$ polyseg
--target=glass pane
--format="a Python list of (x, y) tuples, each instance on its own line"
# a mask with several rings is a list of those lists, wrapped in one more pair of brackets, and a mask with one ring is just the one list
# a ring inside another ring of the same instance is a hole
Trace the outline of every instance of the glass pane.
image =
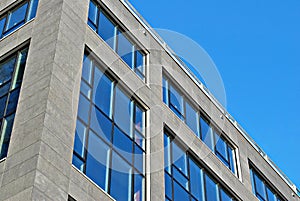
[(111, 180), (110, 182), (111, 186), (110, 187), (110, 194), (115, 200), (122, 201), (131, 201), (131, 193), (132, 185), (131, 181), (132, 173), (132, 168), (119, 156), (114, 152), (113, 151), (112, 162)]
[(232, 201), (231, 197), (221, 189), (220, 192), (220, 196), (222, 201)]
[(173, 143), (172, 146), (172, 150), (173, 164), (185, 175), (187, 175), (187, 160), (185, 152), (175, 143)]
[(135, 131), (135, 138), (134, 139), (135, 143), (136, 143), (141, 147), (144, 149), (145, 149), (145, 143), (144, 136), (137, 131)]
[(14, 70), (16, 59), (17, 58), (13, 57), (7, 60), (2, 63), (0, 63), (0, 85), (1, 85), (12, 78), (12, 74)]
[(110, 117), (111, 101), (111, 95), (113, 87), (112, 81), (104, 74), (97, 68), (95, 68), (94, 82), (93, 93), (93, 101), (106, 115)]
[(136, 56), (135, 61), (135, 68), (139, 71), (144, 74), (144, 55), (138, 50), (136, 50), (135, 53)]
[(24, 24), (25, 20), (26, 14), (28, 3), (25, 4), (18, 8), (16, 10), (9, 14), (8, 19), (8, 21), (6, 29), (7, 30), (11, 29), (13, 27), (18, 26), (22, 21)]
[(277, 201), (276, 198), (275, 194), (268, 188), (267, 187), (267, 191), (268, 201)]
[(85, 81), (81, 81), (81, 85), (80, 89), (81, 93), (83, 93), (86, 97), (90, 99), (91, 97), (91, 90), (90, 86), (87, 85)]
[(104, 139), (110, 142), (111, 141), (112, 123), (106, 116), (97, 109), (94, 107), (93, 106), (91, 116), (91, 120), (90, 127), (100, 136)]
[(85, 98), (81, 93), (79, 99), (78, 111), (78, 115), (81, 119), (82, 120), (87, 124), (88, 122), (89, 114), (90, 104), (89, 100)]
[(174, 182), (174, 201), (188, 201), (189, 199), (189, 194), (176, 182)]
[(170, 198), (171, 200), (172, 198), (172, 181), (170, 176), (166, 173), (165, 174), (165, 193), (166, 197)]
[(81, 171), (83, 171), (84, 163), (81, 159), (79, 159), (74, 153), (73, 155), (72, 164), (78, 169)]
[(14, 112), (15, 112), (15, 111), (17, 107), (18, 100), (20, 91), (20, 89), (18, 89), (14, 90), (14, 91), (10, 93), (9, 98), (9, 99), (6, 111), (6, 115), (10, 114)]
[(7, 96), (3, 96), (5, 97), (0, 98), (0, 117), (1, 119), (4, 115), (5, 110), (6, 106)]
[[(5, 84), (1, 85), (0, 86), (0, 97), (1, 97), (9, 92), (11, 82), (6, 82)], [(1, 109), (1, 106), (5, 106), (4, 105), (0, 105), (0, 107)]]
[(196, 163), (191, 159), (189, 160), (190, 168), (190, 180), (191, 192), (196, 199), (197, 197), (197, 200), (202, 201), (202, 182), (202, 171)]
[(164, 136), (164, 161), (165, 169), (170, 175), (171, 173), (171, 157), (170, 153), (171, 154), (170, 150), (171, 148), (170, 143), (170, 139), (165, 133)]
[(114, 146), (119, 154), (123, 156), (129, 163), (132, 163), (133, 145), (133, 143), (129, 137), (118, 129), (117, 127), (114, 127), (114, 133), (113, 142)]
[(4, 18), (0, 19), (0, 37), (1, 39), (2, 35), (3, 32), (6, 19), (7, 18)]
[(117, 52), (122, 59), (128, 64), (128, 66), (132, 68), (133, 66), (133, 53), (132, 55), (133, 50), (133, 46), (129, 40), (124, 35), (124, 34), (119, 32), (118, 37), (118, 47)]
[(234, 174), (236, 171), (235, 155), (234, 150), (229, 146), (228, 145), (229, 160), (230, 164), (230, 168)]
[(201, 117), (200, 121), (201, 131), (201, 138), (204, 143), (205, 143), (212, 151), (214, 146), (213, 143), (213, 138), (212, 131), (211, 127), (210, 127), (208, 122)]
[(142, 149), (141, 149), (136, 145), (134, 145), (134, 166), (140, 173), (144, 174), (144, 153)]
[(189, 183), (188, 185), (188, 180), (178, 169), (173, 166), (172, 168), (173, 170), (173, 178), (185, 188), (188, 190), (188, 187)]
[(74, 146), (74, 151), (82, 157), (84, 157), (85, 140), (85, 136), (86, 136), (87, 129), (81, 122), (77, 120), (75, 135)]
[(30, 8), (27, 21), (31, 20), (32, 19), (36, 16), (36, 13), (38, 5), (38, 0), (31, 0), (30, 4)]
[(115, 26), (111, 20), (110, 20), (108, 16), (101, 11), (100, 14), (100, 19), (99, 23), (98, 32), (101, 38), (113, 49), (114, 49), (115, 33)]
[(132, 107), (131, 100), (118, 88), (117, 87), (115, 94), (115, 99), (114, 118), (117, 125), (127, 134), (131, 136), (130, 134), (131, 134), (132, 111)]
[(91, 84), (92, 76), (92, 62), (90, 58), (85, 54), (83, 64), (82, 74), (82, 78), (88, 83)]
[(180, 114), (180, 116), (183, 115), (183, 97), (179, 94), (177, 90), (171, 86), (170, 87), (170, 103)]
[(195, 109), (191, 106), (189, 105), (191, 104), (186, 103), (186, 123), (195, 134), (199, 137), (198, 126), (198, 115)]
[(136, 129), (142, 133), (144, 133), (144, 112), (140, 107), (136, 106), (135, 107), (135, 129)]
[(144, 190), (143, 191), (144, 187), (144, 178), (143, 176), (139, 174), (135, 174), (134, 177), (134, 195), (133, 200), (136, 201), (143, 201), (144, 199), (144, 192), (143, 194)]
[(3, 158), (7, 156), (8, 149), (9, 143), (10, 138), (13, 126), (14, 118), (15, 114), (13, 114), (8, 117), (4, 119), (3, 123), (2, 134), (1, 132), (0, 149), (0, 158)]
[(23, 50), (18, 56), (18, 60), (17, 63), (14, 77), (12, 87), (12, 89), (14, 89), (21, 86), (22, 81), (25, 68), (27, 55), (28, 49)]
[(257, 194), (259, 194), (262, 198), (266, 199), (265, 188), (265, 186), (263, 182), (254, 171), (253, 173), (255, 185), (255, 189)]
[(217, 196), (217, 186), (216, 184), (209, 176), (205, 175), (206, 193), (205, 191), (206, 195), (206, 200), (211, 201), (218, 201)]
[(92, 132), (89, 133), (88, 146), (88, 152), (86, 162), (86, 175), (90, 178), (98, 185), (103, 189), (106, 190), (105, 186), (106, 186), (108, 172), (109, 162), (109, 146), (106, 144), (98, 137)]
[(227, 148), (227, 143), (215, 132), (214, 131), (215, 135), (216, 147), (216, 151), (227, 161), (228, 161)]
[(88, 24), (95, 30), (96, 30), (96, 27), (95, 27), (97, 24), (98, 13), (98, 9), (96, 5), (93, 1), (90, 1), (89, 8), (88, 20)]

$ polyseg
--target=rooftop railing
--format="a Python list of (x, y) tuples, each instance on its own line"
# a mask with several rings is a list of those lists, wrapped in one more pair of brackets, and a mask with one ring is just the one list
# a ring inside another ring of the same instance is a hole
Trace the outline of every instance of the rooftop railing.
[(223, 114), (239, 131), (255, 149), (268, 163), (278, 174), (290, 187), (294, 191), (296, 195), (300, 197), (300, 190), (296, 186), (280, 169), (267, 155), (242, 127), (227, 111), (222, 105), (214, 96), (209, 90), (190, 69), (170, 47), (166, 43), (160, 36), (148, 23), (139, 13), (132, 5), (128, 0), (120, 0), (124, 5), (135, 17), (144, 27), (151, 35), (151, 36), (157, 40), (157, 41), (164, 49), (179, 65), (191, 78), (198, 86), (210, 99), (215, 105)]

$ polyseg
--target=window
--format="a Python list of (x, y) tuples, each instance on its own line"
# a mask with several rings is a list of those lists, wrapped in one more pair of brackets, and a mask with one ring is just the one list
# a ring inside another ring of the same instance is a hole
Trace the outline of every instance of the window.
[(35, 17), (37, 9), (38, 4), (38, 0), (27, 0), (25, 2), (4, 14), (0, 19), (0, 38), (9, 34), (21, 26)]
[(250, 173), (252, 184), (252, 186), (253, 192), (260, 201), (276, 201), (285, 200), (277, 193), (275, 193), (275, 192), (267, 182), (263, 178), (254, 168), (250, 167)]
[(145, 138), (145, 111), (134, 99), (130, 98), (124, 90), (118, 86), (116, 81), (107, 74), (102, 72), (98, 64), (93, 57), (86, 52), (84, 58), (79, 102), (78, 111), (78, 117), (75, 136), (73, 156), (73, 165), (85, 174), (99, 186), (117, 200), (123, 200), (127, 201), (134, 200), (141, 201), (145, 200)]
[(11, 56), (0, 62), (0, 159), (1, 159), (7, 156), (7, 153), (11, 134), (15, 115), (17, 105), (24, 71), (25, 67), (28, 49), (24, 48)]
[(189, 151), (184, 151), (180, 143), (175, 140), (167, 131), (164, 136), (165, 164), (165, 200), (174, 201), (190, 200), (191, 201), (231, 201), (235, 200), (231, 195), (227, 193), (219, 183), (215, 182), (212, 178), (204, 169), (199, 166), (197, 161), (192, 157)]
[(212, 127), (209, 121), (202, 113), (197, 111), (187, 99), (179, 90), (175, 88), (173, 83), (166, 77), (164, 75), (163, 80), (163, 101), (180, 119), (184, 121), (187, 125), (195, 134), (198, 137), (206, 144), (231, 171), (235, 174), (237, 174), (235, 159), (235, 151), (233, 147), (219, 134), (217, 134), (216, 128)]
[(97, 32), (100, 37), (110, 46), (135, 73), (143, 80), (145, 79), (145, 54), (140, 49), (137, 44), (130, 39), (130, 35), (122, 29), (102, 7), (94, 2), (90, 0), (88, 20), (88, 24), (93, 30)]

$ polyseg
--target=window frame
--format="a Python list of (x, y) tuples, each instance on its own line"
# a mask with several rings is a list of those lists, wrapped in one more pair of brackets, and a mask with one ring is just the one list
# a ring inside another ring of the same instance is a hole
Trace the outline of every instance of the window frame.
[[(3, 25), (3, 30), (0, 30), (0, 39), (1, 39), (9, 35), (20, 28), (28, 22), (35, 18), (37, 13), (38, 7), (36, 9), (35, 11), (35, 15), (30, 19), (32, 12), (33, 12), (32, 7), (33, 6), (35, 1), (37, 1), (37, 6), (38, 6), (39, 2), (39, 0), (25, 0), (13, 6), (1, 15), (0, 14), (0, 18), (1, 20), (5, 18), (4, 27)], [(25, 5), (26, 3), (27, 5), (26, 12), (24, 18), (24, 19), (16, 24), (9, 28), (8, 29), (9, 17), (10, 15)]]
[[(188, 184), (187, 188), (182, 185), (174, 176), (173, 166), (175, 166), (173, 162), (173, 154), (169, 152), (171, 164), (170, 163), (171, 167), (165, 167), (164, 172), (164, 179), (166, 178), (166, 174), (170, 178), (171, 184), (172, 198), (168, 197), (165, 189), (165, 199), (170, 201), (174, 200), (174, 181), (189, 195), (189, 200), (192, 201), (196, 200), (200, 201), (207, 201), (206, 188), (206, 183), (205, 178), (206, 176), (216, 183), (216, 187), (217, 199), (221, 201), (221, 189), (225, 193), (230, 197), (232, 201), (236, 201), (235, 195), (231, 192), (228, 191), (228, 187), (222, 182), (213, 175), (204, 167), (201, 164), (193, 152), (188, 148), (187, 148), (185, 144), (178, 139), (168, 127), (164, 127), (164, 139), (166, 136), (170, 143), (166, 146), (169, 146), (168, 151), (172, 150), (173, 143), (175, 143), (178, 147), (182, 148), (183, 153), (186, 155), (187, 171), (187, 176), (186, 176)], [(201, 175), (200, 177), (201, 181), (201, 198), (199, 199), (194, 196), (191, 187), (191, 160), (199, 167)], [(171, 169), (170, 173), (167, 169)], [(167, 147), (164, 147), (165, 152)], [(164, 185), (167, 184), (165, 180)], [(166, 153), (163, 154), (166, 156)]]
[[(276, 200), (287, 201), (287, 200), (272, 184), (263, 174), (254, 164), (253, 162), (249, 160), (249, 164), (250, 178), (252, 186), (252, 191), (255, 196), (265, 201), (273, 201), (269, 199), (268, 189), (273, 193), (276, 198)], [(259, 178), (264, 186), (264, 191), (266, 198), (266, 199), (261, 196), (260, 193), (257, 192), (257, 189), (255, 180), (255, 176)]]
[[(231, 172), (237, 177), (239, 177), (238, 163), (237, 152), (237, 147), (233, 145), (233, 143), (229, 141), (225, 134), (217, 126), (200, 107), (192, 102), (190, 96), (186, 95), (179, 85), (174, 81), (168, 73), (163, 71), (162, 82), (162, 88), (163, 86), (162, 93), (163, 101), (176, 116), (185, 123), (190, 130), (204, 143)], [(223, 161), (223, 156), (217, 153), (215, 132), (218, 132), (220, 137), (225, 141), (227, 149), (226, 152), (228, 156), (228, 161), (226, 160)], [(194, 132), (192, 128), (188, 125), (187, 120), (187, 103), (196, 113), (196, 117), (198, 121), (197, 124), (197, 133)], [(182, 114), (176, 107), (172, 106), (171, 99), (171, 87), (177, 92), (180, 97), (181, 95), (182, 103)], [(206, 122), (211, 132), (210, 140), (212, 144), (210, 147), (203, 138), (202, 127), (203, 126), (201, 123), (202, 119)], [(231, 159), (228, 150), (230, 146), (232, 150), (232, 157)], [(231, 164), (231, 160), (232, 159), (234, 164)]]
[[(24, 71), (22, 72), (21, 79), (21, 83), (17, 86), (16, 87), (17, 77), (19, 71), (20, 73), (20, 66), (22, 65), (21, 60), (25, 53), (26, 56), (23, 64), (25, 64), (22, 70), (25, 70), (28, 56), (29, 44), (29, 42), (25, 42), (25, 43), (16, 48), (17, 49), (4, 55), (0, 57), (0, 63), (2, 64), (11, 59), (11, 58), (15, 58), (13, 69), (10, 79), (5, 81), (5, 82), (0, 85), (0, 88), (6, 85), (7, 84), (9, 84), (9, 87), (6, 92), (2, 94), (0, 98), (6, 97), (4, 108), (2, 116), (0, 116), (0, 142), (1, 140), (0, 149), (0, 154), (2, 155), (0, 159), (1, 160), (7, 157), (10, 141), (11, 136), (16, 112), (17, 112), (17, 108), (19, 100), (21, 90), (22, 86)], [(8, 109), (10, 101), (11, 95), (18, 90), (17, 98), (16, 96), (14, 99), (15, 107), (8, 113), (7, 109)], [(7, 130), (4, 130), (4, 122), (8, 117), (12, 117), (11, 122), (11, 129), (8, 134), (7, 132), (6, 134)], [(5, 150), (2, 154), (2, 150), (4, 147), (4, 145), (7, 145), (7, 150)], [(8, 139), (4, 139), (5, 135), (8, 135)]]
[[(143, 47), (125, 27), (109, 10), (102, 2), (99, 2), (95, 0), (90, 0), (95, 6), (96, 4), (97, 12), (97, 23), (96, 25), (90, 20), (88, 15), (87, 23), (91, 28), (101, 38), (99, 31), (100, 15), (101, 12), (105, 15), (108, 20), (114, 25), (113, 47), (112, 47), (105, 41), (108, 46), (110, 46), (114, 52), (120, 56), (121, 60), (143, 81), (146, 82), (147, 70), (146, 72), (147, 64), (147, 53)], [(119, 35), (123, 33), (125, 33), (124, 37), (132, 44), (131, 57), (131, 66), (126, 62), (118, 52), (119, 39)], [(136, 52), (138, 51), (142, 55), (143, 61), (143, 73), (142, 71), (138, 69), (137, 62), (137, 56)], [(89, 22), (92, 22), (95, 27), (96, 30), (89, 25)]]
[[(117, 154), (131, 169), (131, 184), (130, 188), (131, 192), (130, 197), (134, 196), (136, 175), (140, 175), (142, 178), (143, 186), (146, 186), (146, 128), (147, 109), (141, 104), (139, 102), (136, 97), (130, 97), (127, 88), (121, 84), (114, 74), (103, 67), (102, 63), (98, 59), (89, 49), (86, 49), (84, 58), (90, 57), (89, 58), (92, 64), (91, 77), (91, 85), (82, 76), (81, 81), (90, 87), (91, 91), (91, 97), (88, 99), (81, 90), (80, 94), (89, 100), (89, 113), (87, 123), (78, 116), (77, 121), (84, 125), (87, 131), (85, 136), (84, 154), (82, 158), (73, 147), (73, 159), (74, 161), (74, 156), (80, 160), (83, 168), (79, 168), (72, 162), (74, 166), (86, 175), (87, 157), (89, 144), (88, 144), (90, 133), (91, 131), (103, 143), (109, 147), (107, 160), (109, 164), (108, 170), (109, 174), (105, 176), (105, 189), (99, 186), (101, 188), (110, 194), (111, 185), (112, 159), (113, 154)], [(110, 109), (111, 115), (107, 115), (103, 110), (103, 109), (96, 105), (93, 100), (93, 89), (95, 92), (94, 80), (96, 67), (111, 81), (112, 86), (112, 97)], [(126, 132), (116, 123), (115, 116), (115, 111), (116, 91), (119, 90), (126, 96), (129, 98), (131, 110), (134, 110), (130, 117), (131, 124), (130, 127), (130, 134)], [(97, 110), (104, 117), (110, 122), (110, 139), (106, 139), (91, 127), (91, 118), (93, 110)], [(122, 154), (125, 150), (123, 150), (116, 145), (114, 139), (116, 134), (115, 129), (116, 129), (130, 141), (131, 153), (130, 162), (127, 157)], [(143, 113), (143, 128), (141, 133), (143, 137), (143, 144), (141, 145), (136, 142), (136, 137), (134, 132), (138, 131), (135, 129), (136, 107), (140, 108)], [(134, 163), (139, 158), (136, 158), (137, 149), (142, 152), (141, 170), (138, 168), (141, 168)], [(146, 187), (142, 191), (141, 199), (146, 200)]]

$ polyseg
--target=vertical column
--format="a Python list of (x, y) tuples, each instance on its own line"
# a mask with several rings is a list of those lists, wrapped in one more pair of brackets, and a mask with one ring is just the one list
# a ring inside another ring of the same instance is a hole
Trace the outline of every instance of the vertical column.
[(0, 200), (63, 200), (67, 200), (69, 184), (69, 177), (71, 166), (73, 143), (75, 128), (81, 71), (82, 61), (84, 49), (84, 43), (87, 13), (88, 9), (88, 0), (79, 1), (69, 0), (40, 0), (36, 18), (35, 17), (34, 24), (23, 82), (8, 154), (5, 165), (3, 177), (1, 183), (0, 196)]

